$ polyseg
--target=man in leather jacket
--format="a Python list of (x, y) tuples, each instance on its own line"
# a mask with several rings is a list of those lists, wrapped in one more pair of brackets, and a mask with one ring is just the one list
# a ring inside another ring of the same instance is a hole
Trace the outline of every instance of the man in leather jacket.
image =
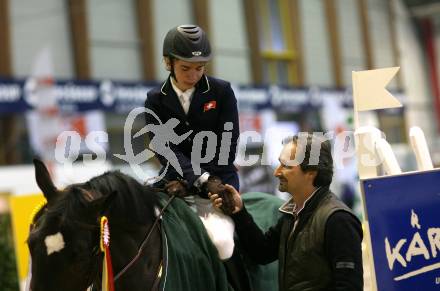
[[(279, 209), (284, 214), (277, 223), (264, 234), (258, 227), (246, 209), (238, 192), (230, 185), (225, 186), (233, 192), (234, 209), (232, 215), (240, 241), (244, 248), (255, 261), (262, 264), (266, 264), (279, 259), (279, 287), (280, 291), (329, 290), (363, 290), (363, 274), (361, 244), (362, 238), (362, 228), (360, 222), (347, 206), (342, 203), (329, 189), (333, 173), (333, 160), (331, 154), (331, 146), (329, 141), (324, 141), (315, 136), (306, 133), (292, 138), (285, 142), (279, 158), (280, 164), (273, 173), (279, 180), (279, 190), (291, 194), (292, 198)], [(210, 194), (210, 198), (215, 207), (221, 207), (222, 199), (216, 194)]]

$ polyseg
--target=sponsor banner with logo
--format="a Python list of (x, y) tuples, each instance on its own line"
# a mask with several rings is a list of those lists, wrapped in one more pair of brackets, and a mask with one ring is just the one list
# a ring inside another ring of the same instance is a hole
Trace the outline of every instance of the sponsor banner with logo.
[(440, 205), (440, 169), (427, 172), (417, 172), (400, 175), (367, 179), (361, 182), (364, 195), (365, 206), (369, 223), (377, 286), (377, 290), (397, 291), (430, 290), (439, 290), (440, 286), (440, 221), (439, 217)]
[[(126, 82), (111, 80), (93, 81), (67, 80), (53, 80), (55, 95), (60, 111), (69, 113), (96, 110), (109, 111), (119, 113), (126, 113), (136, 107), (143, 106), (145, 101), (147, 92), (160, 83), (154, 82)], [(249, 109), (254, 110), (274, 109), (280, 112), (297, 112), (313, 107), (321, 107), (323, 96), (333, 95), (337, 97), (344, 106), (352, 107), (351, 98), (351, 93), (347, 91), (335, 90), (315, 87), (307, 88), (296, 88), (280, 86), (233, 86), (238, 100), (240, 111)], [(36, 97), (38, 82), (35, 78), (31, 77), (26, 79), (0, 79), (0, 114), (19, 113), (36, 108), (38, 101)], [(405, 97), (399, 94), (401, 100)], [(216, 106), (216, 104), (209, 104), (209, 106)]]
[(23, 93), (24, 81), (0, 80), (0, 114), (17, 113), (24, 112), (33, 108), (29, 104), (23, 97)]
[[(57, 80), (53, 84), (54, 93), (61, 113), (70, 113), (97, 110), (125, 113), (138, 106), (143, 106), (146, 98), (146, 93), (158, 84), (155, 83), (121, 82), (108, 80), (100, 81)], [(26, 111), (35, 109), (38, 105), (38, 82), (33, 78), (29, 78), (24, 80), (8, 80), (0, 79), (0, 114), (25, 112)]]

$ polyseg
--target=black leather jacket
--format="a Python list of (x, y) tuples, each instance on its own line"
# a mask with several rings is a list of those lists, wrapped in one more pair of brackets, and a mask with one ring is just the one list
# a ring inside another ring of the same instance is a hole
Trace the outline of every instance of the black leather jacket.
[[(304, 207), (297, 217), (293, 213), (292, 201), (289, 201), (279, 209), (285, 214), (279, 220), (277, 224), (264, 233), (255, 224), (252, 218), (245, 208), (233, 216), (240, 242), (252, 258), (258, 263), (265, 264), (279, 259), (279, 287), (280, 291), (331, 290), (363, 290), (363, 275), (361, 246), (362, 236), (361, 223), (352, 213), (326, 186), (316, 192), (311, 199), (306, 202)], [(294, 230), (295, 219), (299, 221)]]

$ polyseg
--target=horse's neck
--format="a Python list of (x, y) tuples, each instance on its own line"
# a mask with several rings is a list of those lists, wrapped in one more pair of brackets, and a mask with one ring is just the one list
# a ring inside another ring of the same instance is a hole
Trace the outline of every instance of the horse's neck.
[[(129, 227), (121, 225), (119, 228), (116, 224), (111, 230), (110, 235), (111, 238), (110, 247), (112, 259), (113, 271), (115, 275), (121, 271), (128, 264), (135, 258), (153, 223), (147, 225), (134, 227), (130, 226)], [(156, 226), (152, 231), (150, 236), (147, 241), (140, 256), (126, 272), (128, 274), (138, 273), (135, 277), (142, 282), (141, 286), (151, 286), (156, 278), (157, 273), (162, 257), (162, 251), (161, 232)], [(121, 276), (117, 283), (121, 290), (136, 290), (125, 278), (132, 277), (125, 274)], [(149, 290), (144, 288), (141, 290)]]

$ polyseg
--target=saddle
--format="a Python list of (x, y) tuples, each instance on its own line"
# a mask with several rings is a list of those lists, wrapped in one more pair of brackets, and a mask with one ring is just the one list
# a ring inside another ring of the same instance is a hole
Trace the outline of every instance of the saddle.
[(225, 215), (231, 215), (235, 208), (235, 204), (231, 193), (227, 190), (219, 177), (215, 176), (210, 176), (207, 181), (204, 185), (200, 191), (195, 187), (189, 187), (187, 182), (184, 180), (173, 180), (165, 184), (163, 190), (170, 195), (174, 195), (181, 198), (192, 195), (197, 195), (203, 198), (208, 199), (208, 193), (213, 193), (218, 194), (223, 201), (221, 209)]

